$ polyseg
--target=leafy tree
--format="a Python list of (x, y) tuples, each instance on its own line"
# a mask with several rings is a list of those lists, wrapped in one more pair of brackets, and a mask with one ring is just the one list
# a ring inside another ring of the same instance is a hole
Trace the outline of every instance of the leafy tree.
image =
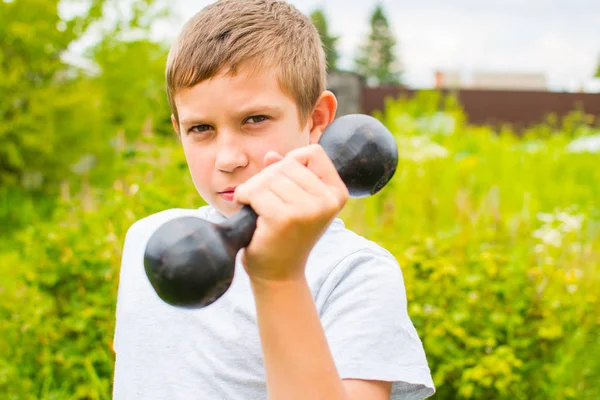
[[(169, 17), (169, 13), (164, 0), (136, 0), (131, 4), (133, 16), (129, 19), (124, 17), (102, 34), (102, 38), (96, 45), (90, 48), (87, 55), (99, 70), (94, 77), (99, 88), (102, 92), (104, 116), (112, 129), (120, 131), (126, 135), (128, 139), (135, 139), (141, 132), (146, 123), (151, 122), (153, 127), (160, 126), (159, 131), (164, 131), (165, 119), (171, 134), (172, 130), (164, 86), (164, 71), (168, 50), (167, 45), (149, 40), (151, 27), (157, 20)], [(151, 130), (146, 126), (145, 131)]]
[(597, 70), (595, 76), (596, 77), (600, 78), (600, 58), (599, 56), (599, 61)]
[(396, 40), (391, 29), (381, 4), (378, 4), (371, 15), (370, 22), (370, 32), (364, 43), (360, 46), (358, 56), (355, 60), (356, 68), (356, 72), (366, 78), (367, 83), (373, 85), (397, 84), (401, 83), (401, 72), (394, 50), (396, 44)]
[(320, 35), (327, 61), (328, 71), (337, 71), (338, 69), (337, 63), (339, 58), (339, 54), (336, 48), (336, 46), (339, 36), (332, 36), (329, 30), (327, 19), (326, 15), (322, 9), (316, 9), (309, 15), (313, 24), (314, 24)]
[(167, 46), (144, 39), (126, 41), (113, 38), (106, 38), (93, 48), (91, 57), (99, 71), (93, 79), (102, 95), (102, 103), (103, 117), (113, 131), (121, 131), (127, 139), (134, 139), (142, 133), (142, 127), (147, 123), (151, 123), (153, 128), (164, 134), (173, 134), (170, 119), (170, 114), (164, 87), (164, 72), (168, 50)]
[(0, 121), (0, 186), (17, 184), (24, 180), (35, 186), (58, 170), (61, 164), (70, 157), (68, 149), (88, 138), (90, 133), (86, 127), (90, 121), (83, 118), (74, 118), (73, 108), (79, 104), (81, 113), (88, 114), (84, 93), (94, 96), (74, 78), (79, 72), (66, 63), (62, 57), (71, 44), (82, 36), (90, 25), (100, 18), (105, 0), (92, 0), (86, 12), (67, 20), (59, 16), (59, 0), (15, 0), (11, 2), (0, 2), (0, 93)]
[[(109, 160), (99, 161), (111, 151), (111, 142), (120, 129), (129, 134), (135, 124), (139, 133), (150, 114), (167, 109), (163, 93), (164, 58), (168, 50), (148, 39), (151, 24), (165, 15), (164, 3), (157, 0), (131, 0), (129, 13), (113, 12), (120, 6), (116, 0), (90, 0), (88, 9), (72, 18), (65, 18), (62, 11), (72, 9), (71, 4), (80, 3), (74, 0), (15, 0), (0, 3), (0, 79), (0, 121), (0, 188), (20, 187), (46, 195), (57, 191), (58, 183), (75, 174), (87, 171), (94, 165), (109, 165)], [(70, 63), (65, 56), (71, 46), (93, 29), (96, 44), (83, 54), (82, 65)], [(119, 15), (110, 20), (103, 17), (109, 14)]]

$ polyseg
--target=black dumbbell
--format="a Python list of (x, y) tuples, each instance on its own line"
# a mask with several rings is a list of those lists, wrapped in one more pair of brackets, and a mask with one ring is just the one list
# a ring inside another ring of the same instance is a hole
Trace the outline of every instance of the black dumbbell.
[[(215, 224), (194, 216), (180, 217), (166, 222), (155, 231), (148, 241), (144, 257), (144, 266), (149, 281), (160, 298), (170, 305), (188, 308), (200, 308), (211, 304), (223, 295), (230, 286), (234, 275), (236, 254), (249, 244), (256, 228), (257, 214), (246, 205), (222, 224)], [(348, 188), (351, 197), (365, 197), (376, 193), (387, 184), (396, 171), (398, 160), (398, 149), (394, 137), (380, 121), (368, 115), (353, 114), (340, 117), (332, 122), (323, 133), (319, 142), (333, 162), (341, 178)]]

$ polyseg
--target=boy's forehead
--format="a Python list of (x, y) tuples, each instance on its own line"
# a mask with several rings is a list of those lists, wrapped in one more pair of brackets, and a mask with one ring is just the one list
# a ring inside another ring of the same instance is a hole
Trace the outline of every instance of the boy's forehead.
[(262, 93), (277, 92), (282, 92), (282, 88), (279, 81), (277, 72), (273, 67), (261, 68), (253, 68), (250, 66), (245, 66), (234, 69), (230, 68), (223, 68), (217, 73), (212, 76), (197, 82), (191, 84), (187, 87), (177, 90), (176, 96), (185, 97), (191, 92), (196, 92), (198, 93), (224, 89), (228, 90), (229, 97), (233, 96), (244, 97), (253, 98)]
[(219, 114), (226, 114), (228, 117), (240, 119), (252, 114), (264, 113), (272, 115), (281, 115), (292, 104), (288, 104), (279, 97), (256, 96), (248, 99), (235, 101), (230, 98), (225, 98), (225, 93), (221, 96), (204, 96), (191, 90), (185, 90), (176, 95), (175, 99), (180, 121), (183, 125), (195, 123), (203, 119), (210, 119)]
[(173, 95), (178, 111), (180, 121), (191, 119), (196, 120), (206, 114), (222, 111), (235, 115), (253, 112), (269, 112), (274, 113), (281, 112), (286, 108), (297, 105), (293, 97), (283, 92), (276, 75), (270, 70), (265, 70), (260, 73), (252, 74), (239, 70), (234, 74), (221, 74), (198, 83), (190, 87), (180, 89)]

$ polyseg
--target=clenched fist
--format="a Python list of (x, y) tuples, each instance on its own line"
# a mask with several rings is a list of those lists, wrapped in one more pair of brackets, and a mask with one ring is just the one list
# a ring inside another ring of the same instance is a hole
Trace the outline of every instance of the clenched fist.
[(331, 222), (347, 202), (349, 195), (348, 190), (328, 156), (320, 145), (315, 144), (296, 149), (283, 156), (275, 152), (266, 153), (264, 161), (266, 168), (235, 189), (234, 202), (250, 205), (258, 216), (255, 232), (249, 245), (243, 250), (242, 262), (251, 279), (274, 281), (282, 281), (303, 279), (305, 264), (313, 247)]

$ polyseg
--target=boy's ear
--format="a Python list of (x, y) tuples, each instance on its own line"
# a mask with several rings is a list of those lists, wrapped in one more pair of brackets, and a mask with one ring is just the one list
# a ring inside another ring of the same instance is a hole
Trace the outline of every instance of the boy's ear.
[(310, 117), (308, 122), (310, 125), (310, 144), (317, 144), (322, 134), (329, 124), (334, 120), (337, 109), (337, 100), (334, 94), (330, 90), (325, 90), (320, 95)]
[(180, 131), (178, 123), (174, 115), (172, 113), (171, 116), (171, 120), (173, 127), (179, 138), (180, 138)]

